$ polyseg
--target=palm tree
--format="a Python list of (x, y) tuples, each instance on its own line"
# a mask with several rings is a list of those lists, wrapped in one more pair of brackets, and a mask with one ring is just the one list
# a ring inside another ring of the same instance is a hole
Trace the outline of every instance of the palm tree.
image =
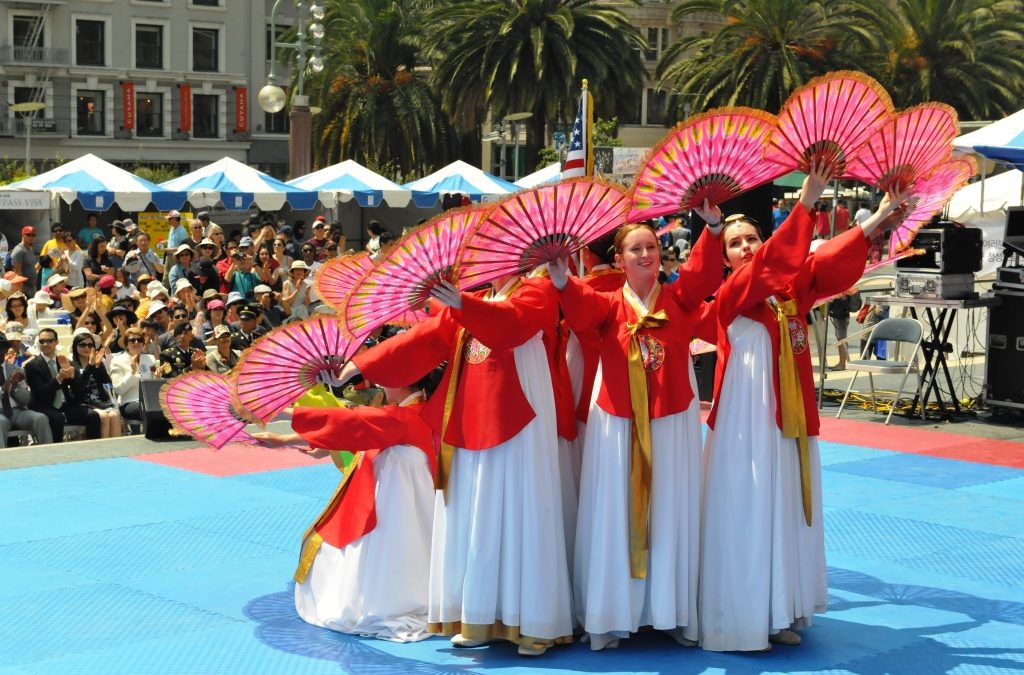
[(887, 85), (897, 106), (904, 107), (930, 100), (942, 101), (954, 107), (962, 119), (994, 119), (1018, 110), (1024, 103), (1024, 0), (897, 0), (894, 11), (884, 6), (877, 14), (890, 42), (882, 81)]
[(565, 121), (573, 117), (582, 79), (588, 78), (598, 113), (608, 116), (629, 110), (642, 90), (645, 75), (642, 53), (645, 43), (639, 32), (621, 11), (596, 0), (446, 0), (434, 3), (427, 16), (436, 33), (432, 34), (433, 81), (454, 124), (464, 130), (479, 129), (489, 111), (498, 117), (513, 112), (525, 111), (533, 113), (527, 124), (526, 166), (532, 166), (543, 143), (549, 122)]
[(311, 87), (322, 113), (314, 118), (314, 137), (320, 140), (314, 151), (314, 162), (321, 167), (346, 159), (353, 159), (371, 167), (392, 167), (405, 176), (420, 175), (451, 160), (454, 145), (451, 127), (436, 95), (425, 76), (420, 74), (421, 58), (417, 43), (424, 25), (420, 3), (413, 0), (329, 0), (325, 20), (326, 37), (323, 43), (324, 72), (312, 80)]
[(725, 105), (746, 105), (776, 113), (793, 89), (816, 76), (835, 69), (864, 69), (872, 55), (880, 53), (879, 34), (875, 26), (869, 1), (818, 0), (686, 0), (673, 9), (672, 19), (677, 22), (697, 13), (711, 13), (724, 17), (724, 24), (718, 31), (684, 38), (673, 44), (663, 55), (656, 71), (662, 85), (675, 91), (672, 101), (678, 113), (686, 105), (696, 110)]

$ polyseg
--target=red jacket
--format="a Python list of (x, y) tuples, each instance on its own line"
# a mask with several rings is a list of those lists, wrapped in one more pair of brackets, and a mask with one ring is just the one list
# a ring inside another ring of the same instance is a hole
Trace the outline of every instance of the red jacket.
[[(815, 436), (820, 432), (809, 337), (805, 316), (818, 301), (846, 290), (855, 284), (863, 272), (869, 243), (858, 226), (824, 243), (812, 255), (807, 253), (813, 231), (813, 223), (805, 210), (797, 205), (775, 234), (758, 249), (750, 263), (729, 276), (713, 300), (705, 305), (699, 330), (699, 338), (717, 342), (718, 357), (715, 377), (714, 402), (708, 421), (709, 426), (714, 428), (720, 391), (731, 350), (726, 329), (740, 315), (760, 322), (765, 326), (771, 339), (776, 363), (779, 356), (779, 330), (776, 316), (765, 300), (772, 296), (781, 300), (796, 299), (798, 306), (795, 328), (803, 333), (802, 347), (795, 343), (794, 351), (805, 409), (808, 435)], [(781, 399), (777, 367), (773, 372), (777, 421), (781, 430)]]
[[(705, 229), (686, 264), (680, 268), (680, 278), (676, 283), (662, 285), (653, 311), (664, 310), (668, 318), (668, 325), (656, 328), (642, 328), (639, 333), (641, 339), (654, 347), (654, 353), (647, 370), (647, 379), (651, 420), (687, 410), (693, 398), (689, 375), (690, 358), (689, 345), (694, 333), (704, 298), (714, 292), (722, 277), (721, 239)], [(622, 289), (608, 293), (597, 292), (580, 280), (570, 279), (561, 296), (560, 303), (569, 325), (578, 335), (595, 329), (600, 337), (602, 384), (597, 400), (598, 405), (608, 413), (619, 417), (632, 418), (627, 359), (630, 337), (626, 324), (636, 321), (636, 314), (626, 300)]]
[[(353, 361), (368, 380), (387, 386), (404, 386), (416, 381), (445, 360), (462, 359), (452, 410), (443, 440), (453, 446), (471, 450), (484, 450), (508, 441), (521, 431), (536, 415), (523, 393), (515, 363), (514, 349), (543, 330), (550, 365), (552, 361), (558, 320), (554, 289), (546, 279), (527, 279), (503, 302), (487, 302), (481, 294), (462, 294), (462, 310), (444, 309), (436, 316), (414, 326), (409, 330), (353, 357)], [(439, 387), (424, 408), (424, 417), (437, 434), (441, 432), (446, 398), (453, 370), (449, 366)], [(452, 354), (461, 327), (466, 329), (462, 354)], [(568, 409), (571, 418), (572, 402), (570, 388)]]

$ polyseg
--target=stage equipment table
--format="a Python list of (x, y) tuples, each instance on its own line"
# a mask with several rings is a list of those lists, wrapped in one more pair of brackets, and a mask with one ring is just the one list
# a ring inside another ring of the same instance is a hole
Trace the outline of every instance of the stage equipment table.
[[(989, 295), (965, 299), (920, 298), (891, 295), (878, 295), (865, 299), (867, 303), (884, 306), (907, 306), (913, 318), (918, 319), (917, 309), (923, 309), (928, 322), (929, 335), (921, 342), (921, 350), (924, 356), (925, 365), (922, 371), (922, 392), (920, 401), (923, 420), (928, 401), (933, 393), (941, 417), (946, 420), (953, 414), (961, 413), (960, 403), (947, 364), (946, 355), (954, 350), (948, 339), (958, 310), (991, 307), (1000, 304), (999, 298)], [(948, 389), (949, 401), (944, 399), (937, 380), (940, 370)], [(916, 392), (909, 414), (913, 414), (919, 400)]]

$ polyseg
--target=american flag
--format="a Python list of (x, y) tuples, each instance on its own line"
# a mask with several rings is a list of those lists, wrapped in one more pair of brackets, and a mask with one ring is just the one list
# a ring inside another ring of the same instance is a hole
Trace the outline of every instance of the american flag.
[(570, 177), (593, 176), (593, 155), (591, 143), (592, 133), (592, 97), (587, 88), (587, 81), (584, 80), (577, 113), (572, 132), (566, 157), (561, 174), (563, 178)]

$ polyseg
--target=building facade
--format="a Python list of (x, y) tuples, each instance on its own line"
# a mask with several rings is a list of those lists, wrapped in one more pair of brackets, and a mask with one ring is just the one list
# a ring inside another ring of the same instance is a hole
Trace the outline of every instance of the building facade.
[[(260, 166), (279, 176), (287, 172), (288, 122), (286, 112), (268, 116), (256, 104), (257, 93), (267, 80), (271, 36), (267, 20), (274, 0), (0, 0), (0, 151), (4, 159), (24, 161), (29, 132), (32, 160), (38, 167), (58, 157), (72, 159), (90, 152), (122, 166), (171, 164), (186, 172), (226, 156)], [(39, 111), (18, 110), (24, 103), (43, 103)], [(276, 22), (286, 30), (293, 20), (282, 14)], [(278, 72), (285, 82), (288, 76), (286, 60)], [(283, 2), (285, 12), (293, 11), (292, 3)]]

